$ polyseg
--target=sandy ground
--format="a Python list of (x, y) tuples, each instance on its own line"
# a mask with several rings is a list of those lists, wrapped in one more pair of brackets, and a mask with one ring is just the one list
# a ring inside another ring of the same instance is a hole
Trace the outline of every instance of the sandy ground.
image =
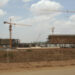
[(24, 70), (20, 69), (22, 70), (12, 71), (14, 70), (10, 71), (11, 70), (5, 71), (0, 71), (0, 75), (75, 75), (75, 66), (69, 66), (67, 67), (56, 67), (46, 68), (42, 68), (30, 70), (26, 70), (22, 69)]

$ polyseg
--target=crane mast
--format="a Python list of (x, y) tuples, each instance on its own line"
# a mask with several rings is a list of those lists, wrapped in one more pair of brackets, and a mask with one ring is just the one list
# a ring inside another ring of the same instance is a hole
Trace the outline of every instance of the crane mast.
[(10, 48), (12, 48), (12, 29), (11, 18), (10, 20), (9, 31), (10, 41), (9, 39), (10, 43)]

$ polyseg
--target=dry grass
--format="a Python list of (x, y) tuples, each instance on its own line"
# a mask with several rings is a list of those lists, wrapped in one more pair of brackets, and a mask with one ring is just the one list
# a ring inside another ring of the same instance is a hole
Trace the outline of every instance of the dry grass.
[(50, 67), (61, 66), (59, 67), (68, 66), (74, 66), (75, 64), (75, 49), (70, 49), (72, 48), (67, 49), (69, 48), (65, 48), (59, 49), (61, 48), (57, 48), (55, 49), (39, 49), (27, 50), (23, 50), (15, 51), (17, 50), (13, 51), (9, 51), (9, 55), (8, 53), (9, 57), (9, 63), (7, 63), (7, 52), (5, 51), (0, 51), (0, 71), (5, 70), (17, 70), (18, 68), (18, 70), (22, 69), (25, 70), (30, 69), (34, 68), (32, 69), (39, 68)]

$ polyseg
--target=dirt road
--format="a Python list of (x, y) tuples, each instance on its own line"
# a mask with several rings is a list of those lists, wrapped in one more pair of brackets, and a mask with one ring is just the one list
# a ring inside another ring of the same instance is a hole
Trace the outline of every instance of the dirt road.
[(21, 71), (13, 72), (15, 71), (9, 72), (11, 71), (5, 72), (0, 72), (0, 75), (75, 75), (75, 67), (70, 67), (64, 68), (66, 67), (62, 68), (64, 67), (60, 68), (52, 68), (42, 69), (29, 71)]

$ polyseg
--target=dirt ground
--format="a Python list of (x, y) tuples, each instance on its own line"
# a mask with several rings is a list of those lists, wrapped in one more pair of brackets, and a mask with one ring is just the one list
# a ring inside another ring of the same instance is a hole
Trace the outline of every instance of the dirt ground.
[[(37, 62), (30, 62), (28, 61), (29, 62), (18, 63), (14, 62), (16, 63), (5, 62), (7, 63), (0, 63), (0, 75), (47, 75), (45, 74), (50, 75), (75, 75), (75, 59), (71, 59), (69, 60), (65, 60), (61, 61), (63, 60), (59, 61), (45, 61), (39, 62), (41, 61)], [(74, 52), (70, 52), (73, 53), (71, 55), (75, 55), (75, 53)], [(28, 53), (30, 53), (29, 51)], [(74, 57), (75, 57), (75, 56), (72, 56)]]
[(43, 68), (47, 68), (60, 67), (71, 66), (75, 66), (75, 60), (69, 60), (67, 61), (53, 61), (39, 62), (32, 62), (18, 63), (0, 63), (0, 72), (5, 71), (14, 71), (27, 70), (32, 70), (33, 68), (33, 70), (41, 68), (42, 69)]
[(0, 71), (0, 75), (75, 75), (75, 66), (68, 66), (66, 67), (51, 67), (41, 68), (28, 70), (21, 69), (17, 70), (13, 71), (15, 70), (9, 71), (11, 70), (5, 71)]

